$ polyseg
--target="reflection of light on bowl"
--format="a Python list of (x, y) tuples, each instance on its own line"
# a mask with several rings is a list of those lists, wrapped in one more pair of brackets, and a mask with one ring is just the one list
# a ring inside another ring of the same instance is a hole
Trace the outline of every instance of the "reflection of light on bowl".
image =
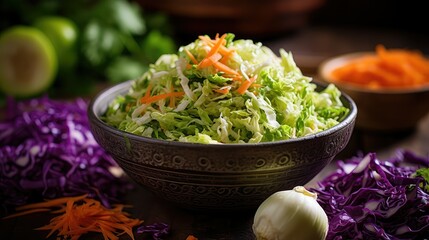
[(337, 81), (332, 78), (332, 71), (337, 68), (355, 59), (372, 53), (364, 52), (366, 53), (357, 53), (347, 54), (328, 59), (322, 62), (319, 68), (319, 79), (326, 83), (333, 83), (341, 90), (350, 96), (355, 102), (359, 111), (356, 122), (356, 126), (364, 129), (373, 130), (391, 131), (402, 130), (409, 130), (415, 128), (420, 119), (429, 113), (429, 86), (417, 88), (387, 89), (373, 89)]
[(256, 0), (217, 0), (213, 1), (203, 0), (183, 0), (179, 1), (173, 0), (137, 0), (145, 10), (157, 10), (167, 14), (172, 18), (172, 23), (179, 34), (191, 35), (193, 37), (198, 34), (213, 34), (223, 32), (229, 32), (237, 34), (243, 37), (261, 37), (273, 34), (277, 34), (297, 29), (303, 26), (307, 23), (312, 12), (324, 4), (325, 0), (268, 0), (264, 1)]
[(319, 173), (347, 144), (351, 136), (357, 111), (354, 102), (347, 96), (342, 96), (341, 101), (351, 110), (344, 120), (330, 129), (311, 135), (291, 140), (252, 144), (199, 144), (165, 141), (139, 136), (124, 132), (109, 126), (99, 118), (105, 112), (109, 103), (120, 94), (126, 94), (130, 87), (130, 82), (125, 82), (110, 88), (101, 93), (91, 101), (88, 112), (92, 131), (95, 138), (98, 142), (118, 163), (132, 179), (160, 197), (184, 207), (194, 209), (240, 209), (255, 208), (264, 200), (276, 191), (290, 189), (298, 185), (304, 185)]

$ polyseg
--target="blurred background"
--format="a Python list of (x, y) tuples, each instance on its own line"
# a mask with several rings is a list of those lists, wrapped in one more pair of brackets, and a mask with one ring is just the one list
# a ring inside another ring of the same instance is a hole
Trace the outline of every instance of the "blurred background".
[(225, 0), (212, 1), (184, 0), (179, 1), (167, 0), (152, 1), (148, 0), (138, 0), (144, 8), (163, 11), (169, 14), (180, 36), (191, 37), (197, 32), (205, 31), (210, 34), (221, 31), (231, 31), (242, 37), (246, 37), (266, 39), (282, 35), (313, 26), (324, 25), (351, 28), (382, 28), (388, 30), (402, 30), (406, 32), (428, 32), (427, 28), (421, 26), (425, 21), (425, 16), (423, 4), (416, 0), (412, 0), (405, 4), (395, 1), (382, 0), (378, 1), (363, 0), (359, 1), (355, 0), (344, 1), (338, 0), (240, 0), (231, 1)]
[[(376, 44), (382, 44), (389, 48), (405, 48), (419, 50), (425, 54), (429, 54), (429, 37), (423, 1), (411, 0), (406, 2), (383, 0), (374, 1), (366, 0), (352, 0), (348, 1), (334, 0), (215, 0), (89, 0), (62, 1), (53, 0), (1, 0), (0, 9), (0, 31), (3, 32), (17, 25), (34, 26), (38, 19), (48, 16), (59, 16), (67, 19), (74, 23), (77, 37), (73, 42), (73, 51), (63, 51), (58, 55), (59, 69), (55, 80), (48, 91), (52, 96), (80, 96), (94, 93), (100, 84), (112, 84), (140, 76), (147, 68), (148, 64), (155, 61), (161, 54), (175, 52), (180, 45), (186, 44), (196, 39), (198, 35), (231, 32), (236, 34), (236, 38), (249, 38), (262, 42), (277, 52), (281, 48), (292, 52), (299, 67), (308, 75), (315, 75), (318, 66), (324, 59), (339, 54), (357, 51), (373, 51)], [(64, 68), (63, 59), (74, 54), (72, 63)]]
[[(195, 40), (200, 35), (208, 34), (212, 37), (217, 33), (234, 33), (237, 39), (248, 38), (261, 42), (277, 53), (282, 48), (292, 53), (298, 67), (307, 75), (317, 79), (319, 66), (325, 60), (338, 55), (361, 51), (374, 51), (376, 45), (381, 44), (388, 48), (416, 49), (429, 57), (429, 38), (428, 15), (425, 1), (412, 0), (404, 1), (380, 0), (194, 0), (74, 0), (70, 1), (52, 0), (0, 0), (0, 118), (7, 113), (6, 102), (9, 96), (27, 98), (48, 95), (53, 98), (70, 99), (78, 97), (87, 100), (110, 85), (140, 77), (161, 54), (177, 53), (178, 47)], [(380, 159), (390, 156), (399, 148), (409, 149), (423, 156), (428, 156), (429, 136), (429, 114), (412, 131), (400, 132), (377, 132), (355, 129), (346, 149), (335, 158), (342, 159), (355, 156), (358, 151), (369, 152), (382, 149), (377, 154)], [(175, 210), (147, 194), (135, 197), (142, 192), (135, 192), (130, 197), (134, 206), (139, 207), (148, 223), (169, 217), (175, 224), (175, 233), (184, 234), (203, 232), (214, 233), (219, 229), (226, 234), (235, 231), (239, 233), (246, 231), (249, 224), (230, 218), (216, 218), (195, 216)], [(17, 55), (15, 71), (26, 76), (34, 76), (29, 69), (34, 65), (38, 73), (51, 73), (54, 79), (33, 78), (38, 82), (26, 85), (28, 79), (21, 79), (25, 83), (13, 85), (7, 89), (1, 87), (4, 73), (10, 70), (5, 55), (15, 44), (20, 37), (12, 34), (9, 43), (1, 40), (4, 35), (19, 26), (26, 26), (27, 41), (35, 43), (34, 30), (39, 31), (47, 37), (46, 44), (54, 48), (54, 55), (50, 52), (44, 53), (54, 60), (55, 65), (38, 66), (33, 55)], [(22, 231), (37, 223), (33, 218), (28, 218), (27, 222), (19, 223), (12, 231)], [(44, 87), (28, 89), (26, 96), (14, 96), (14, 88), (27, 88), (36, 85)], [(334, 162), (319, 175), (324, 176), (335, 168)], [(397, 113), (406, 116), (407, 111)]]

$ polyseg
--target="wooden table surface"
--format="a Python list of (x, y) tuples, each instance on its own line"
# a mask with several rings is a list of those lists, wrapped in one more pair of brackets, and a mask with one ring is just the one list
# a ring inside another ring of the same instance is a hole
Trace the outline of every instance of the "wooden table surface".
[[(251, 227), (256, 209), (238, 212), (199, 212), (178, 208), (156, 197), (151, 193), (136, 185), (134, 190), (130, 191), (123, 202), (134, 206), (127, 210), (133, 217), (142, 219), (147, 224), (163, 222), (170, 225), (170, 233), (165, 239), (185, 240), (188, 235), (192, 234), (201, 240), (244, 239), (254, 239)], [(429, 52), (428, 45), (424, 44), (427, 36), (422, 37), (392, 32), (367, 31), (363, 30), (356, 31), (343, 29), (317, 28), (303, 31), (264, 43), (275, 51), (282, 48), (293, 53), (298, 65), (306, 75), (316, 76), (318, 64), (325, 59), (334, 55), (359, 50), (372, 50), (376, 44), (382, 43), (390, 47), (404, 47), (420, 49), (425, 53)], [(429, 155), (429, 114), (419, 124), (414, 131), (403, 133), (386, 133), (382, 134), (356, 129), (346, 149), (335, 158), (344, 160), (360, 151), (365, 152), (376, 152), (379, 158), (386, 158), (392, 155), (397, 149), (404, 148), (421, 155)], [(46, 214), (34, 214), (28, 216), (7, 220), (0, 220), (0, 233), (8, 239), (44, 239), (48, 232), (31, 230), (49, 222), (50, 215)], [(335, 160), (307, 185), (312, 186), (319, 180), (335, 169)], [(136, 234), (136, 239), (153, 239), (148, 235)], [(81, 239), (103, 239), (97, 235), (91, 235)], [(124, 235), (120, 239), (130, 239)]]

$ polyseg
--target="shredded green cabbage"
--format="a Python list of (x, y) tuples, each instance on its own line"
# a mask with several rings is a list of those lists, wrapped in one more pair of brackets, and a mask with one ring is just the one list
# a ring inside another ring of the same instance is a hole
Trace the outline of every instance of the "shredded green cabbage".
[[(121, 130), (146, 137), (175, 141), (198, 143), (256, 143), (291, 139), (319, 132), (333, 127), (346, 116), (349, 110), (340, 100), (341, 92), (332, 84), (320, 92), (316, 92), (316, 86), (309, 77), (304, 76), (293, 60), (292, 53), (280, 49), (280, 57), (276, 56), (269, 48), (251, 40), (234, 40), (234, 34), (226, 34), (224, 48), (230, 52), (229, 56), (221, 55), (220, 62), (240, 75), (227, 73), (212, 65), (203, 68), (197, 65), (206, 58), (217, 38), (212, 40), (212, 46), (201, 38), (210, 39), (206, 35), (185, 46), (180, 47), (177, 54), (162, 55), (143, 76), (133, 82), (129, 92), (124, 96), (118, 96), (109, 106), (103, 118), (106, 123)], [(251, 79), (256, 79), (242, 95), (237, 91), (242, 83)], [(168, 96), (153, 102), (145, 102), (142, 98), (147, 99), (147, 91), (150, 99), (154, 96)], [(170, 92), (179, 92), (181, 96), (170, 97)], [(223, 89), (228, 92), (218, 92)]]

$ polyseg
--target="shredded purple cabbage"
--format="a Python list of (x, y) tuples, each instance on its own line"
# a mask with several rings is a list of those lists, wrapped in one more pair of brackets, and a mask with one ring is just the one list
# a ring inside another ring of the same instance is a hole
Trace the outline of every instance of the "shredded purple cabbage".
[(336, 172), (328, 176), (323, 180), (319, 182), (319, 187), (311, 190), (318, 194), (318, 201), (327, 214), (329, 221), (329, 230), (326, 240), (356, 239), (427, 239), (429, 235), (429, 194), (422, 190), (425, 182), (422, 178), (412, 176), (418, 168), (429, 166), (429, 157), (420, 157), (408, 151), (398, 151), (396, 155), (390, 159), (382, 161), (378, 159), (375, 153), (371, 153), (365, 156), (355, 157), (345, 161), (338, 161), (339, 168)]
[(87, 194), (91, 197), (99, 199), (105, 206), (109, 206), (111, 202), (116, 202), (131, 186), (130, 182), (123, 176), (122, 171), (114, 161), (96, 142), (89, 128), (89, 123), (87, 117), (87, 103), (81, 99), (68, 102), (57, 101), (44, 97), (18, 102), (10, 99), (7, 106), (6, 119), (0, 123), (0, 203), (4, 211), (9, 206), (15, 206), (37, 201), (65, 196), (71, 196)]
[(151, 235), (154, 240), (161, 240), (166, 236), (169, 234), (170, 229), (168, 224), (164, 223), (156, 223), (148, 225), (143, 225), (139, 227), (138, 226), (137, 233), (141, 234), (146, 233), (152, 234)]

